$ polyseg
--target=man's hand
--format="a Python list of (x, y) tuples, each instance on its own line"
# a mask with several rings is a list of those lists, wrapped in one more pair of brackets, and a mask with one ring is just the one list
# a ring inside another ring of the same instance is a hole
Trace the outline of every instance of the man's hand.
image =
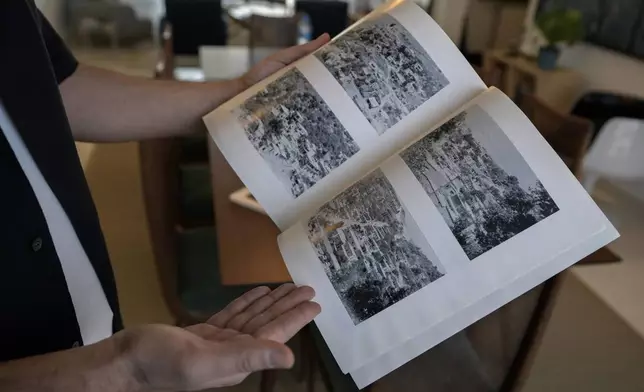
[(193, 391), (239, 383), (250, 373), (266, 369), (289, 368), (294, 363), (293, 353), (283, 344), (320, 312), (319, 305), (310, 301), (314, 295), (314, 289), (287, 284), (272, 291), (265, 287), (256, 288), (236, 300), (205, 323), (192, 326), (185, 329), (161, 325), (148, 325), (121, 331), (112, 337), (91, 345), (7, 362), (0, 364), (0, 391), (7, 392), (59, 392), (135, 392), (169, 390)]
[(313, 52), (328, 42), (330, 38), (326, 33), (316, 39), (305, 44), (285, 49), (274, 54), (261, 61), (248, 72), (240, 79), (243, 90), (253, 85), (288, 65)]
[(329, 35), (325, 34), (317, 39), (306, 44), (285, 49), (263, 60), (243, 76), (232, 80), (200, 83), (173, 81), (157, 81), (144, 78), (122, 75), (94, 67), (82, 65), (60, 85), (60, 91), (74, 137), (77, 141), (98, 142), (109, 142), (128, 141), (189, 135), (201, 128), (201, 117), (244, 90), (287, 65), (316, 50), (329, 40)]
[(169, 326), (153, 325), (125, 331), (115, 336), (129, 361), (142, 390), (182, 390), (191, 391), (237, 384), (246, 378), (250, 373), (267, 369), (291, 368), (294, 361), (293, 354), (285, 343), (320, 312), (319, 305), (311, 301), (315, 293), (310, 287), (297, 287), (292, 284), (285, 284), (272, 291), (266, 287), (255, 288), (233, 302), (206, 322), (183, 329)]

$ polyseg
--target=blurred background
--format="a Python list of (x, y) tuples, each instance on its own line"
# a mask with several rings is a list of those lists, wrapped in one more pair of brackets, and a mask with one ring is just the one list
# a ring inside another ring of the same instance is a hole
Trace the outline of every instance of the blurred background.
[[(622, 234), (618, 240), (377, 382), (372, 390), (439, 391), (644, 391), (644, 240), (644, 2), (637, 0), (425, 0), (417, 3), (442, 26), (488, 85), (498, 87), (516, 101)], [(230, 203), (228, 196), (242, 185), (203, 132), (189, 138), (118, 144), (78, 144), (78, 150), (98, 209), (115, 271), (126, 326), (147, 323), (189, 324), (201, 320), (241, 292), (260, 283), (276, 284), (288, 278), (275, 244), (277, 230), (265, 216)], [(274, 0), (38, 0), (39, 7), (82, 62), (133, 75), (198, 82), (238, 77), (255, 62), (280, 48), (307, 41), (326, 31), (334, 36), (381, 3), (377, 0)], [(294, 371), (255, 375), (231, 391), (356, 391), (349, 379), (340, 373), (315, 328), (309, 328), (292, 343), (300, 360)]]

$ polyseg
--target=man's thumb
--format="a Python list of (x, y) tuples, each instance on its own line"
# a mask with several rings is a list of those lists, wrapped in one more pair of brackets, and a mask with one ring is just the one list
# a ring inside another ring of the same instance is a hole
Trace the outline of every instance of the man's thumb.
[(286, 369), (292, 367), (294, 362), (294, 356), (292, 352), (286, 345), (276, 342), (268, 340), (254, 340), (243, 341), (236, 344), (238, 350), (237, 361), (237, 366), (239, 371), (245, 373), (250, 373), (268, 369)]

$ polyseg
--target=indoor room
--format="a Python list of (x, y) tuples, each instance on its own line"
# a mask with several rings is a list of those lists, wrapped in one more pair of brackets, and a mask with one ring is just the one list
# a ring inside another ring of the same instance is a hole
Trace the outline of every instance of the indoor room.
[[(143, 78), (199, 84), (241, 80), (264, 59), (290, 47), (311, 42), (326, 33), (339, 50), (324, 49), (296, 64), (302, 72), (284, 73), (287, 87), (269, 84), (255, 96), (239, 91), (247, 100), (232, 112), (249, 133), (261, 128), (254, 146), (263, 158), (275, 123), (257, 120), (264, 104), (287, 96), (313, 106), (338, 91), (351, 109), (366, 116), (360, 119), (399, 151), (408, 146), (383, 131), (409, 125), (403, 117), (423, 105), (413, 103), (389, 108), (376, 93), (384, 88), (368, 76), (383, 74), (406, 89), (391, 102), (438, 96), (460, 99), (458, 93), (440, 95), (439, 90), (469, 84), (507, 96), (540, 133), (539, 143), (548, 144), (566, 181), (576, 179), (619, 233), (619, 238), (570, 262), (574, 266), (542, 276), (546, 280), (503, 306), (472, 319), (464, 330), (444, 336), (441, 343), (394, 366), (394, 370), (360, 389), (335, 358), (314, 322), (287, 343), (296, 357), (291, 370), (266, 370), (249, 375), (243, 382), (214, 391), (374, 391), (491, 392), (644, 391), (644, 305), (644, 139), (644, 1), (623, 0), (408, 0), (421, 15), (409, 15), (410, 20), (429, 14), (450, 40), (449, 54), (421, 57), (413, 51), (444, 39), (416, 35), (434, 31), (429, 22), (412, 30), (411, 49), (400, 47), (406, 42), (395, 19), (381, 23), (384, 33), (371, 37), (369, 12), (386, 9), (381, 0), (36, 0), (37, 6), (80, 63)], [(184, 125), (181, 137), (153, 137), (137, 142), (92, 143), (76, 142), (78, 156), (94, 202), (113, 269), (124, 327), (129, 328), (153, 323), (185, 327), (204, 322), (240, 295), (261, 285), (274, 289), (293, 280), (294, 274), (276, 239), (294, 216), (308, 209), (297, 204), (280, 219), (265, 211), (269, 203), (249, 192), (247, 179), (257, 167), (255, 161), (234, 149), (225, 150), (223, 138), (213, 141), (213, 130), (199, 121)], [(294, 151), (280, 151), (282, 161), (270, 160), (273, 176), (262, 185), (310, 203), (325, 201), (305, 193), (319, 180), (369, 144), (343, 129), (349, 114), (334, 109), (307, 115), (285, 104), (272, 106), (266, 115), (294, 134), (307, 134), (313, 142), (295, 145), (319, 162), (290, 162)], [(432, 187), (431, 199), (463, 248), (471, 261), (495, 245), (475, 223), (479, 214), (464, 195), (500, 192), (465, 180), (467, 168), (450, 161), (449, 145), (436, 153), (432, 168), (413, 170), (411, 152), (400, 154), (422, 186)], [(343, 246), (343, 257), (327, 256), (325, 271), (336, 289), (346, 283), (348, 272), (339, 273), (340, 264), (361, 259), (349, 242), (380, 243), (373, 236), (363, 239), (343, 226), (309, 221), (309, 228), (319, 224), (318, 255)], [(524, 163), (495, 157), (508, 149), (495, 142), (470, 136), (450, 142), (483, 146), (520, 194), (531, 192), (533, 201), (541, 184)], [(422, 286), (449, 274), (450, 264), (435, 262), (425, 270), (410, 268)], [(379, 312), (360, 302), (357, 294), (351, 299), (355, 326)], [(451, 108), (447, 102), (443, 113), (418, 118), (426, 127), (441, 124), (470, 98)], [(315, 132), (306, 126), (322, 128), (338, 145), (323, 158)], [(325, 73), (341, 82), (296, 94), (309, 88), (309, 75)], [(526, 215), (546, 220), (557, 207), (542, 203), (526, 207)], [(395, 71), (365, 59), (376, 51), (399, 68)], [(372, 47), (339, 44), (352, 35), (371, 40)], [(406, 272), (382, 270), (382, 283), (404, 278)], [(441, 68), (449, 81), (421, 76), (433, 67)], [(403, 204), (389, 218), (416, 214)], [(464, 121), (482, 121), (486, 114), (471, 112)], [(452, 43), (466, 60), (450, 60)], [(374, 152), (369, 162), (384, 162), (384, 152)], [(412, 242), (422, 235), (404, 226)], [(297, 164), (297, 170), (288, 173), (279, 165)], [(524, 226), (504, 238), (524, 236)], [(399, 238), (398, 232), (378, 234), (383, 238)], [(385, 184), (371, 192), (391, 192)], [(347, 67), (349, 55), (358, 66)], [(186, 106), (177, 95), (176, 107)], [(355, 31), (342, 32), (358, 22)], [(325, 71), (339, 64), (337, 73)], [(449, 165), (448, 174), (436, 174)], [(442, 254), (429, 243), (437, 258)], [(480, 164), (473, 156), (469, 166)]]

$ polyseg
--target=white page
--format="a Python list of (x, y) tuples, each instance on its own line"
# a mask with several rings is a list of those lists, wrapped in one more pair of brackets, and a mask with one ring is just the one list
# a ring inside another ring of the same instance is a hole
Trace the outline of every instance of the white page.
[(528, 291), (571, 265), (571, 260), (580, 260), (597, 250), (600, 243), (608, 243), (616, 239), (618, 234), (612, 226), (608, 226), (587, 240), (567, 250), (548, 262), (543, 264), (511, 283), (502, 290), (497, 291), (492, 295), (483, 299), (480, 304), (467, 309), (437, 324), (426, 331), (384, 354), (358, 369), (351, 371), (350, 375), (359, 389), (364, 388), (447, 339), (482, 318), (493, 312), (506, 303)]
[[(323, 310), (315, 321), (343, 372), (351, 372), (426, 331), (443, 325), (447, 330), (432, 336), (434, 345), (549, 277), (535, 272), (542, 268), (552, 275), (579, 260), (555, 258), (577, 244), (604, 232), (612, 239), (617, 235), (614, 229), (557, 155), (518, 108), (498, 90), (492, 89), (472, 102), (461, 118), (463, 127), (443, 126), (384, 163), (360, 183), (367, 183), (352, 203), (347, 191), (338, 197), (342, 204), (330, 202), (321, 213), (301, 221), (279, 236), (280, 248), (294, 282), (314, 287)], [(421, 183), (409, 166), (430, 156), (436, 171), (423, 173), (431, 178), (434, 188)], [(455, 151), (463, 151), (465, 141), (472, 154), (458, 162), (444, 155), (451, 147), (445, 142), (460, 129), (466, 131), (451, 143), (461, 143)], [(588, 252), (607, 244), (608, 238), (598, 236)], [(495, 224), (500, 216), (493, 207), (498, 205), (509, 220)], [(396, 253), (387, 248), (393, 237), (403, 253)], [(469, 229), (450, 228), (449, 220), (460, 221)], [(488, 185), (492, 173), (501, 184)], [(453, 207), (439, 210), (438, 200)], [(442, 195), (433, 199), (428, 195), (436, 190)], [(459, 233), (465, 244), (460, 245), (455, 233)], [(357, 373), (361, 380), (368, 379), (361, 371)], [(479, 216), (481, 224), (470, 224)], [(328, 260), (322, 264), (317, 255)], [(458, 188), (458, 195), (448, 193)], [(390, 287), (389, 295), (382, 287)], [(484, 197), (484, 204), (475, 197)], [(528, 282), (513, 286), (516, 281)], [(543, 202), (536, 202), (538, 194)]]
[[(204, 117), (204, 121), (213, 139), (239, 177), (277, 225), (284, 230), (309, 211), (316, 209), (410, 141), (485, 90), (485, 85), (439, 26), (417, 5), (399, 0), (382, 6), (353, 27), (320, 50), (262, 81)], [(372, 31), (385, 31), (387, 39), (378, 39), (377, 44), (388, 43), (374, 51), (374, 44), (362, 45)], [(270, 127), (269, 118), (280, 119), (270, 137), (262, 131)], [(396, 50), (400, 45), (411, 49), (400, 55)], [(299, 137), (304, 128), (308, 136)]]

